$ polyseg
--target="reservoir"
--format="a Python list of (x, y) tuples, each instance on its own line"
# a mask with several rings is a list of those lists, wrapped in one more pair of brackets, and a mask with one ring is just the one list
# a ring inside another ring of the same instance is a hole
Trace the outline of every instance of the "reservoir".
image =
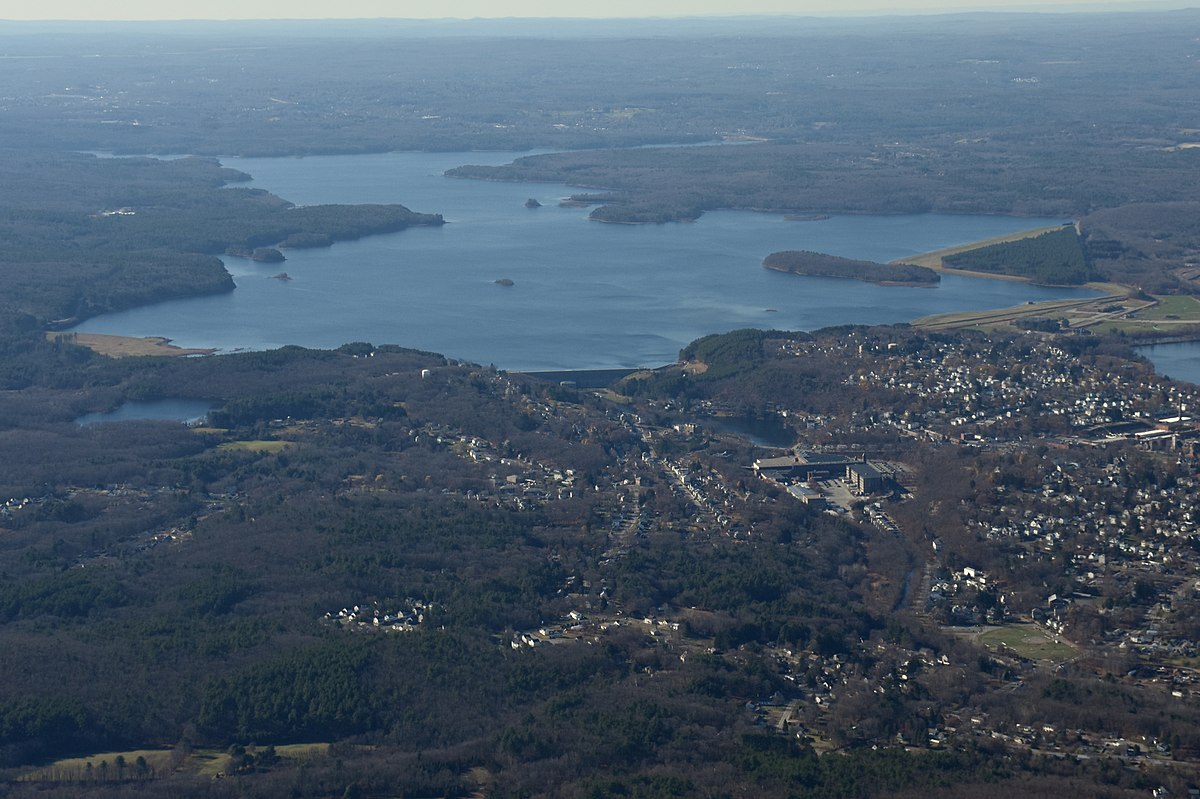
[[(222, 163), (253, 175), (253, 183), (295, 203), (401, 203), (416, 211), (443, 214), (448, 224), (339, 243), (328, 249), (289, 250), (284, 268), (292, 280), (272, 279), (282, 266), (225, 258), (238, 288), (229, 294), (168, 302), (87, 320), (74, 330), (132, 336), (165, 336), (178, 345), (232, 351), (298, 345), (331, 349), (349, 341), (395, 344), (513, 370), (599, 369), (658, 365), (675, 361), (680, 348), (701, 335), (746, 327), (809, 330), (833, 325), (905, 322), (932, 313), (1006, 307), (1032, 301), (1092, 296), (1088, 290), (1038, 287), (1017, 282), (945, 276), (937, 288), (884, 287), (848, 280), (794, 276), (762, 268), (762, 258), (778, 250), (802, 249), (861, 259), (885, 261), (1066, 220), (930, 214), (915, 216), (836, 215), (819, 221), (786, 221), (783, 215), (741, 211), (709, 212), (696, 223), (634, 226), (589, 222), (587, 208), (559, 207), (560, 199), (580, 190), (563, 185), (498, 183), (445, 178), (443, 171), (464, 164), (504, 164), (516, 157), (510, 153), (393, 153), (295, 158), (225, 158)], [(531, 197), (543, 207), (525, 207)]]

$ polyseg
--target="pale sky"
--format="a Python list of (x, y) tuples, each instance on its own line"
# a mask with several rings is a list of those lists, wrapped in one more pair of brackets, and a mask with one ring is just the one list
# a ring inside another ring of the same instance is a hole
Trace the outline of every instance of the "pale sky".
[[(782, 0), (435, 0), (189, 0), (34, 0), (0, 0), (0, 19), (23, 20), (304, 19), (400, 18), (405, 19), (534, 17), (585, 18), (617, 18), (774, 14), (826, 16), (989, 10), (1042, 11), (1165, 8), (1172, 4), (1129, 0), (955, 0)], [(1175, 7), (1195, 6), (1196, 0), (1180, 0)]]

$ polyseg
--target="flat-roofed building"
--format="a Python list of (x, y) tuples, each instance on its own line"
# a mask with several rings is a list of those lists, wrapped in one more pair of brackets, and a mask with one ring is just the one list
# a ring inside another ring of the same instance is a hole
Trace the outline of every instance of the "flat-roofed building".
[(876, 468), (865, 462), (847, 464), (845, 476), (855, 492), (860, 495), (866, 495), (880, 493), (884, 490), (884, 476)]
[(805, 482), (815, 479), (825, 479), (843, 474), (847, 464), (865, 461), (864, 455), (851, 455), (811, 452), (798, 452), (788, 456), (761, 459), (755, 462), (754, 468), (761, 476), (777, 479), (788, 478)]
[(788, 492), (793, 496), (805, 504), (813, 507), (819, 509), (826, 507), (827, 503), (825, 496), (816, 490), (799, 485), (793, 485), (788, 488)]

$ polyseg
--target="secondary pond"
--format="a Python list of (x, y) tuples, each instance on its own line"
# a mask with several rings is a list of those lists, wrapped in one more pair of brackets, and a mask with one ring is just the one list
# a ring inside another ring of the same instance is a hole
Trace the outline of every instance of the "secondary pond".
[(1182, 342), (1146, 346), (1137, 348), (1137, 352), (1151, 361), (1156, 371), (1160, 374), (1175, 379), (1200, 384), (1200, 342)]
[(779, 417), (734, 416), (730, 417), (712, 416), (697, 420), (702, 426), (707, 425), (718, 431), (743, 437), (755, 446), (767, 448), (786, 449), (791, 447), (796, 443), (797, 437), (796, 432)]
[[(252, 184), (297, 203), (401, 203), (417, 211), (443, 213), (449, 224), (340, 243), (328, 249), (289, 251), (287, 264), (260, 265), (241, 259), (225, 259), (238, 288), (226, 295), (168, 302), (89, 320), (75, 330), (133, 336), (164, 336), (185, 347), (209, 347), (224, 351), (272, 348), (289, 344), (328, 348), (355, 340), (403, 345), (513, 370), (596, 369), (661, 365), (675, 360), (681, 347), (701, 335), (746, 327), (811, 330), (832, 325), (905, 322), (931, 313), (1004, 307), (1031, 301), (1090, 296), (1087, 290), (1037, 287), (1021, 283), (946, 276), (937, 288), (882, 287), (853, 281), (787, 275), (762, 268), (762, 258), (776, 250), (805, 249), (880, 262), (1064, 220), (946, 215), (895, 216), (838, 216), (818, 221), (786, 221), (782, 215), (732, 211), (707, 213), (697, 223), (644, 226), (606, 225), (588, 221), (586, 209), (559, 206), (560, 199), (578, 190), (564, 185), (481, 182), (443, 177), (445, 169), (468, 163), (507, 164), (512, 153), (395, 153), (275, 159), (227, 158), (222, 162), (255, 176)], [(526, 208), (527, 198), (537, 199), (544, 207)], [(283, 268), (292, 280), (271, 279)]]
[(176, 421), (191, 424), (201, 422), (215, 406), (210, 401), (190, 399), (160, 399), (143, 401), (130, 400), (111, 411), (86, 414), (76, 419), (77, 425), (88, 426), (101, 423), (146, 420)]

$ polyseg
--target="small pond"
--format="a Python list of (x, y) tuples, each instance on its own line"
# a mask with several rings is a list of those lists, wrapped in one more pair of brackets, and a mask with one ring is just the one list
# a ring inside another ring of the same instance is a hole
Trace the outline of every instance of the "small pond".
[(1187, 342), (1171, 343), (1152, 345), (1136, 348), (1137, 352), (1151, 361), (1156, 371), (1160, 374), (1175, 379), (1200, 384), (1200, 342)]
[(153, 400), (128, 400), (112, 411), (88, 413), (75, 420), (82, 427), (101, 423), (146, 420), (175, 421), (190, 424), (201, 422), (215, 406), (212, 402), (205, 400), (174, 398)]
[(792, 447), (796, 443), (797, 437), (795, 431), (778, 416), (765, 417), (747, 416), (714, 416), (698, 420), (703, 425), (707, 425), (720, 432), (736, 435), (748, 439), (754, 446), (784, 449)]

